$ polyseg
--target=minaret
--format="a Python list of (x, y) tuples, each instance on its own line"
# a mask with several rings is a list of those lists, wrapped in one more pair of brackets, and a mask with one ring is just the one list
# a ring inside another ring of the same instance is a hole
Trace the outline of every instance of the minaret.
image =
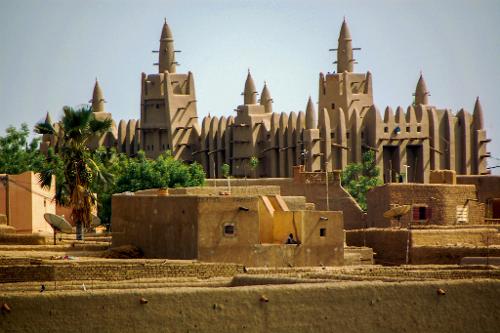
[(92, 104), (92, 111), (95, 112), (105, 112), (105, 106), (104, 104), (105, 102), (102, 91), (99, 84), (98, 80), (96, 79), (91, 102)]
[(422, 74), (421, 72), (416, 88), (415, 93), (415, 105), (420, 105), (420, 104), (424, 105), (428, 105), (429, 103), (428, 99), (429, 93), (427, 90), (426, 84)]
[(244, 91), (243, 96), (244, 94), (244, 103), (245, 105), (252, 104), (256, 104), (256, 90), (254, 82), (249, 70), (248, 69), (248, 74), (246, 79)]
[(344, 19), (341, 28), (338, 40), (337, 57), (337, 73), (342, 73), (345, 71), (349, 72), (353, 72), (353, 68), (354, 60), (353, 55), (352, 40), (350, 32), (347, 24), (345, 18)]
[(306, 112), (305, 122), (306, 124), (306, 129), (315, 129), (315, 119), (314, 121), (315, 115), (314, 105), (310, 96), (307, 103)]
[(474, 109), (473, 112), (473, 121), (474, 127), (476, 130), (480, 130), (484, 129), (483, 111), (482, 108), (479, 97), (476, 98)]
[(46, 124), (53, 125), (53, 123), (50, 115), (48, 111), (47, 112), (46, 117), (44, 123)]
[(265, 109), (265, 113), (271, 113), (273, 112), (272, 107), (273, 100), (272, 99), (266, 82), (264, 82), (264, 86), (261, 93), (260, 104), (261, 105), (263, 105)]
[(176, 73), (176, 66), (177, 62), (175, 61), (175, 57), (174, 42), (172, 33), (165, 19), (165, 21), (162, 30), (160, 42), (159, 55), (159, 73), (164, 73), (162, 72), (167, 71), (170, 73)]

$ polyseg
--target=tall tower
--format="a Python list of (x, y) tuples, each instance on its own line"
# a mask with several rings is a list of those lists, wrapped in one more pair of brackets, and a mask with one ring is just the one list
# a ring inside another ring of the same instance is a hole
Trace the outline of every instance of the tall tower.
[[(265, 129), (270, 128), (272, 101), (269, 90), (265, 84), (261, 97), (260, 104), (257, 103), (257, 93), (254, 81), (249, 70), (248, 72), (243, 93), (243, 104), (238, 106), (236, 110), (237, 112), (232, 130), (232, 165), (233, 175), (238, 176), (252, 176), (248, 164), (249, 160), (254, 156), (265, 160), (265, 156), (260, 156), (260, 152), (263, 147), (259, 146), (267, 142), (263, 136), (266, 132)], [(264, 166), (268, 162), (262, 161), (259, 166), (255, 176), (260, 176), (264, 171)]]
[(417, 105), (428, 105), (429, 103), (428, 97), (429, 95), (425, 81), (423, 77), (422, 73), (421, 73), (418, 81), (417, 84), (414, 96), (415, 96), (415, 100), (414, 104)]
[(352, 38), (345, 18), (342, 23), (339, 35), (337, 48), (329, 50), (332, 51), (337, 51), (337, 72), (324, 74), (320, 72), (319, 87), (319, 110), (326, 109), (331, 120), (336, 119), (333, 114), (338, 110), (342, 110), (347, 122), (351, 117), (352, 112), (355, 108), (362, 116), (373, 104), (371, 73), (354, 73), (354, 65), (356, 62), (353, 56), (353, 51), (361, 49), (352, 47)]
[(192, 73), (182, 74), (175, 73), (178, 64), (175, 60), (174, 40), (171, 30), (165, 20), (161, 33), (158, 65), (160, 73), (147, 75), (142, 72), (141, 81), (141, 149), (145, 151), (147, 157), (155, 158), (165, 151), (170, 150), (175, 158), (187, 161), (193, 160), (193, 153), (195, 142), (193, 126), (197, 126), (197, 114), (194, 78)]
[(355, 61), (353, 57), (352, 38), (347, 24), (344, 18), (341, 28), (338, 40), (337, 57), (337, 73), (342, 73), (346, 71), (349, 72), (353, 72), (353, 65)]

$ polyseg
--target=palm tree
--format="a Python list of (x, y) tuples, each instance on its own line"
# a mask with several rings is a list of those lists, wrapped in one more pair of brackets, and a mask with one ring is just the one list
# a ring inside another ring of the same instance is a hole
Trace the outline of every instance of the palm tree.
[[(92, 158), (88, 145), (89, 140), (96, 136), (100, 136), (111, 128), (111, 119), (101, 120), (95, 119), (91, 107), (86, 105), (76, 109), (66, 106), (62, 109), (64, 113), (58, 128), (47, 122), (38, 123), (35, 127), (35, 133), (54, 135), (59, 138), (58, 147), (58, 153), (63, 171), (58, 173), (63, 175), (65, 179), (57, 179), (58, 182), (62, 182), (57, 191), (56, 199), (60, 204), (73, 206), (71, 216), (76, 225), (78, 240), (83, 240), (83, 229), (89, 227), (92, 219), (91, 210), (96, 201), (96, 197), (91, 188), (94, 181), (104, 181), (105, 179), (98, 166)], [(40, 173), (40, 184), (45, 187), (51, 185), (52, 176), (58, 174), (57, 167), (47, 167)], [(55, 157), (48, 155), (48, 165), (56, 165), (50, 159)]]

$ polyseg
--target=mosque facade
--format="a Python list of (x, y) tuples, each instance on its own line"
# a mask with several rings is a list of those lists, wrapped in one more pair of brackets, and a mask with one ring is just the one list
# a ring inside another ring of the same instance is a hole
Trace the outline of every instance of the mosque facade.
[[(286, 113), (273, 112), (273, 101), (268, 85), (264, 84), (259, 97), (252, 75), (248, 72), (244, 86), (243, 103), (235, 108), (235, 115), (217, 117), (209, 116), (199, 119), (198, 115), (194, 76), (192, 72), (178, 73), (173, 35), (167, 23), (163, 25), (158, 53), (158, 73), (141, 75), (141, 96), (140, 119), (121, 120), (105, 135), (92, 141), (91, 148), (104, 146), (132, 156), (142, 149), (148, 158), (154, 158), (169, 150), (176, 159), (201, 163), (209, 178), (222, 177), (222, 164), (231, 166), (231, 174), (236, 177), (293, 177), (293, 166), (304, 165), (306, 171), (331, 171), (344, 169), (347, 164), (361, 162), (364, 151), (373, 151), (384, 182), (396, 181), (404, 175), (409, 182), (428, 182), (431, 170), (455, 170), (458, 175), (488, 174), (486, 160), (489, 156), (481, 104), (477, 97), (472, 114), (461, 108), (457, 113), (430, 104), (427, 86), (421, 74), (416, 86), (413, 104), (407, 107), (385, 108), (383, 115), (373, 102), (372, 73), (355, 73), (352, 38), (345, 19), (339, 33), (337, 52), (336, 71), (319, 74), (317, 108), (310, 97), (306, 104), (305, 111)], [(92, 101), (93, 111), (100, 119), (113, 117), (105, 109), (105, 102), (101, 88), (96, 80)], [(57, 138), (43, 137), (41, 147), (44, 151), (51, 146), (57, 147)], [(257, 158), (259, 163), (253, 170), (248, 163), (253, 158)]]

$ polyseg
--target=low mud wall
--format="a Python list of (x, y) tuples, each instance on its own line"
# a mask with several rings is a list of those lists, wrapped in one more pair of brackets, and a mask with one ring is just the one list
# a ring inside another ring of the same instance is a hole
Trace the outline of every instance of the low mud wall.
[(45, 262), (35, 261), (30, 264), (8, 265), (0, 265), (0, 283), (35, 281), (60, 281), (83, 280), (106, 280), (110, 281), (146, 278), (181, 277), (192, 277), (205, 278), (231, 276), (242, 272), (243, 268), (241, 265), (220, 263), (176, 263), (172, 261), (164, 263), (158, 262), (154, 263), (138, 262), (116, 261), (113, 263), (107, 263), (103, 262), (97, 263), (82, 262), (78, 263), (66, 263), (50, 264)]
[(463, 257), (476, 256), (500, 256), (500, 247), (498, 243), (499, 236), (496, 228), (424, 229), (413, 229), (408, 239), (408, 229), (372, 228), (355, 230), (346, 230), (346, 242), (348, 246), (364, 246), (371, 247), (375, 253), (374, 258), (376, 264), (393, 265), (405, 264), (408, 241), (410, 246), (409, 259), (409, 264), (458, 264)]
[[(113, 290), (30, 293), (10, 293), (0, 292), (0, 304), (8, 304), (10, 311), (1, 313), (0, 331), (5, 332), (234, 332), (408, 332), (497, 332), (500, 322), (500, 282), (491, 280), (447, 281), (386, 283), (382, 282), (345, 282), (209, 288), (181, 288)], [(445, 294), (440, 296), (437, 291), (440, 287)]]

